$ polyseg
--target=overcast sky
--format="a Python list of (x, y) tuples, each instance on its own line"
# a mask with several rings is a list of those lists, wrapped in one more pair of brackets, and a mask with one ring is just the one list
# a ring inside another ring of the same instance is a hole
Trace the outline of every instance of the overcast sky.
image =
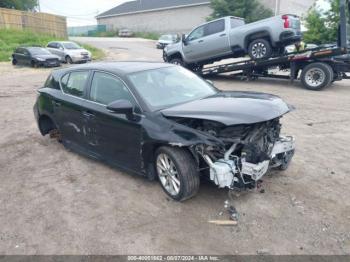
[[(40, 0), (40, 5), (41, 11), (44, 12), (60, 15), (67, 17), (68, 26), (74, 26), (91, 25), (96, 24), (95, 16), (120, 4), (128, 0)], [(318, 2), (322, 7), (327, 8), (326, 0), (318, 0)], [(289, 1), (287, 0), (279, 0), (282, 1)]]
[(98, 14), (110, 9), (126, 1), (127, 0), (39, 0), (40, 4), (40, 8), (42, 12), (50, 13), (65, 16), (67, 17), (68, 26), (75, 26), (96, 24), (95, 16)]

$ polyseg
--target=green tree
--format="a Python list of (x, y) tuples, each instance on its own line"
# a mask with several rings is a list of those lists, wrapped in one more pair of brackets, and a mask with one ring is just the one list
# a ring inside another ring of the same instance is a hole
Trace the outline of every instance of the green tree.
[(209, 18), (208, 16), (208, 20), (212, 20), (218, 18), (226, 16), (235, 16), (244, 18), (247, 23), (253, 22), (259, 20), (273, 16), (273, 12), (271, 9), (267, 8), (261, 4), (258, 0), (211, 0), (211, 5), (213, 12)]
[(314, 43), (319, 44), (332, 43), (337, 41), (339, 21), (340, 20), (339, 13), (339, 0), (327, 0), (330, 5), (330, 10), (325, 10), (316, 4), (311, 7), (304, 19), (305, 25), (308, 31), (304, 33), (304, 41), (307, 43)]
[(35, 10), (38, 6), (38, 0), (1, 0), (0, 3), (0, 7), (13, 9), (29, 11)]

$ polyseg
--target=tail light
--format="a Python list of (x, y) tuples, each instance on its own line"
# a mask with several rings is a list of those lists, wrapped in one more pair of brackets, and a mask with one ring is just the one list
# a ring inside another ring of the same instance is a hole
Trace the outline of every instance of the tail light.
[(284, 28), (290, 28), (290, 24), (289, 17), (288, 15), (283, 15), (282, 18), (284, 21)]

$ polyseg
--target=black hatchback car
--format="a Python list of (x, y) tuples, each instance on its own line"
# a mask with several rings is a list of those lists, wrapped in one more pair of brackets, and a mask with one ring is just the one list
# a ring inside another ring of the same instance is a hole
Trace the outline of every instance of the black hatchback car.
[(12, 64), (15, 65), (20, 64), (25, 65), (29, 65), (33, 67), (37, 67), (41, 66), (48, 67), (56, 67), (60, 66), (60, 62), (59, 57), (50, 53), (47, 49), (40, 47), (18, 47), (20, 48), (16, 48), (16, 49), (12, 55)]
[(293, 109), (278, 97), (273, 95), (249, 92), (223, 92), (183, 67), (162, 63), (134, 62), (116, 62), (91, 64), (53, 71), (42, 88), (38, 90), (39, 94), (34, 107), (34, 112), (41, 134), (57, 138), (68, 148), (85, 155), (152, 179), (158, 178), (165, 192), (175, 200), (182, 201), (195, 195), (199, 188), (201, 175), (207, 177), (221, 188), (231, 188), (249, 189), (255, 187), (270, 167), (286, 169), (294, 153), (294, 137), (280, 135), (281, 127), (280, 118)]

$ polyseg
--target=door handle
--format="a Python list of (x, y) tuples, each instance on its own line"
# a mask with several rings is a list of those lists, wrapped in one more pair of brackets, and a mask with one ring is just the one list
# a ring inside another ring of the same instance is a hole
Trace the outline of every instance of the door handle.
[(92, 112), (88, 111), (84, 111), (83, 110), (82, 115), (88, 118), (94, 117), (94, 114)]
[(226, 36), (226, 33), (219, 35), (219, 37), (223, 37)]
[(204, 40), (199, 40), (198, 43), (200, 43), (204, 42)]

